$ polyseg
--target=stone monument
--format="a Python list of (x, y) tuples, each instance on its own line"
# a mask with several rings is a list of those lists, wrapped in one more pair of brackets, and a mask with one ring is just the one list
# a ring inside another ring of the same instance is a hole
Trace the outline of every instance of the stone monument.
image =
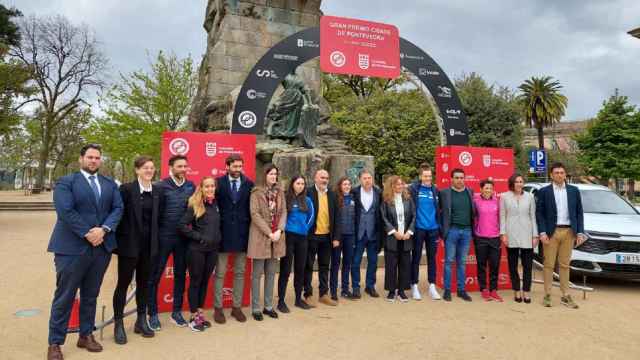
[[(198, 90), (189, 117), (191, 128), (195, 131), (229, 131), (235, 103), (244, 80), (258, 60), (272, 47), (285, 38), (301, 30), (319, 25), (321, 0), (208, 0), (203, 28), (207, 33), (207, 49), (200, 66)], [(283, 81), (283, 91), (275, 94), (271, 102), (265, 123), (264, 135), (258, 135), (257, 154), (257, 181), (261, 181), (261, 165), (267, 162), (274, 162), (281, 170), (281, 180), (287, 180), (296, 174), (303, 174), (309, 181), (316, 169), (323, 168), (331, 171), (333, 184), (340, 176), (348, 176), (356, 181), (358, 171), (365, 168), (374, 171), (373, 156), (354, 155), (344, 140), (340, 131), (328, 123), (330, 107), (320, 94), (321, 74), (317, 58), (301, 66)]]

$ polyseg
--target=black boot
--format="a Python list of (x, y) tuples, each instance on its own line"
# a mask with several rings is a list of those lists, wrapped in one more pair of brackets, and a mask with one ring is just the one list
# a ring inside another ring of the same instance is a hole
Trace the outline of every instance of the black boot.
[(115, 342), (118, 344), (123, 345), (127, 343), (127, 338), (122, 319), (118, 319), (120, 320), (114, 320), (114, 332)]
[(136, 322), (134, 326), (134, 332), (138, 334), (141, 334), (142, 336), (147, 338), (154, 337), (155, 334), (154, 331), (149, 328), (147, 323), (145, 320), (145, 316), (141, 313), (137, 318)]

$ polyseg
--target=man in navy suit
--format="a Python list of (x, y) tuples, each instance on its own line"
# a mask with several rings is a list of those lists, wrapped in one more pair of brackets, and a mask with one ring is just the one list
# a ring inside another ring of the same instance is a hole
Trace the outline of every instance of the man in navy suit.
[(583, 208), (579, 189), (566, 183), (566, 171), (564, 165), (560, 163), (554, 163), (550, 169), (553, 184), (543, 187), (538, 191), (537, 198), (536, 217), (540, 239), (543, 244), (544, 264), (544, 287), (545, 293), (543, 305), (551, 308), (551, 292), (553, 280), (553, 273), (557, 258), (559, 266), (560, 287), (562, 295), (561, 303), (569, 308), (578, 309), (577, 305), (568, 293), (570, 271), (569, 267), (573, 248), (582, 244), (586, 239), (584, 232)]
[(105, 272), (109, 264), (112, 251), (118, 246), (114, 235), (123, 211), (123, 205), (117, 184), (111, 179), (98, 174), (101, 163), (101, 146), (94, 144), (88, 144), (81, 149), (79, 161), (81, 170), (58, 180), (54, 193), (54, 200), (57, 216), (57, 220), (47, 250), (54, 253), (54, 261), (56, 272), (56, 290), (53, 299), (49, 324), (48, 359), (63, 359), (60, 346), (64, 344), (69, 320), (76, 293), (80, 289), (80, 335), (77, 346), (92, 352), (102, 352), (102, 347), (94, 338), (92, 334), (95, 324), (96, 302)]
[(224, 280), (230, 255), (233, 255), (234, 262), (233, 269), (234, 274), (233, 289), (233, 302), (231, 316), (240, 322), (246, 322), (246, 317), (241, 310), (244, 287), (246, 256), (251, 218), (250, 211), (250, 194), (254, 186), (253, 182), (242, 173), (244, 163), (243, 158), (236, 154), (231, 154), (225, 161), (227, 173), (217, 179), (216, 196), (221, 218), (222, 241), (216, 268), (216, 274), (214, 308), (214, 321), (222, 325), (226, 320), (222, 309), (223, 305), (222, 296)]

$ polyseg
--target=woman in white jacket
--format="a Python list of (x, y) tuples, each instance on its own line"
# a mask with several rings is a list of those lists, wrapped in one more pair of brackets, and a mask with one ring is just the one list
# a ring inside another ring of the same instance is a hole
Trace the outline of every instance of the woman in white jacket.
[[(538, 244), (538, 233), (536, 221), (536, 203), (533, 195), (523, 191), (524, 177), (517, 173), (508, 178), (509, 190), (501, 195), (500, 202), (500, 238), (507, 248), (509, 269), (515, 302), (531, 303), (530, 293), (532, 278), (533, 250)], [(520, 258), (523, 270), (522, 287), (520, 283), (521, 279), (518, 273), (518, 262)]]

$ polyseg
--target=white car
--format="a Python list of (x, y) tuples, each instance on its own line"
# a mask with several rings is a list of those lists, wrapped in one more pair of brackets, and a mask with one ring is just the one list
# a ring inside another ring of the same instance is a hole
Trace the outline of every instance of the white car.
[[(573, 250), (570, 266), (573, 272), (591, 276), (601, 276), (631, 279), (640, 279), (640, 211), (626, 200), (608, 188), (600, 185), (580, 184), (572, 184), (580, 189), (584, 214), (584, 227), (587, 237), (587, 241)], [(527, 183), (523, 190), (536, 194), (539, 189), (548, 184), (540, 183)], [(539, 250), (543, 249), (540, 245)]]

